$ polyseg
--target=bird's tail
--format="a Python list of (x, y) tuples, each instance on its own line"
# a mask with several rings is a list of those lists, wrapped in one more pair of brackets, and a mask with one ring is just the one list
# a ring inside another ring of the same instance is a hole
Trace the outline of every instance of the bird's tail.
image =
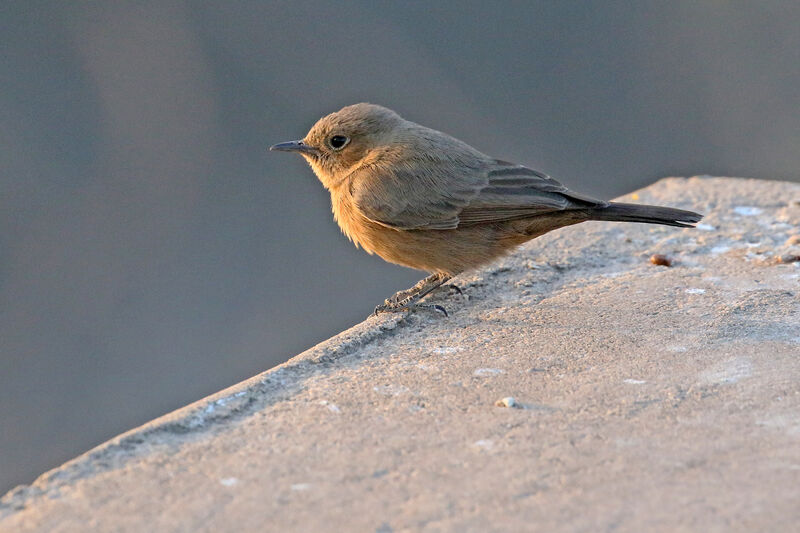
[(604, 207), (592, 208), (588, 210), (590, 220), (619, 221), (659, 224), (680, 227), (691, 227), (702, 219), (703, 215), (694, 212), (673, 208), (658, 206), (612, 202)]

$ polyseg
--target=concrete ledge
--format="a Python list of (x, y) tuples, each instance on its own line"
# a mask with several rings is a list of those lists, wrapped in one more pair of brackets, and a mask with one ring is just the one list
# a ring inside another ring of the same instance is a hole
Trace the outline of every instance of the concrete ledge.
[[(373, 318), (265, 373), (124, 434), (1, 498), (0, 531), (439, 531), (606, 530), (638, 531), (791, 530), (800, 517), (800, 261), (800, 186), (792, 183), (716, 178), (670, 178), (635, 193), (633, 201), (694, 209), (708, 215), (699, 229), (687, 230), (630, 224), (586, 223), (540, 237), (494, 267), (457, 280), (466, 295), (449, 298), (450, 319), (424, 313)], [(651, 254), (664, 254), (672, 260), (670, 268), (650, 263)]]

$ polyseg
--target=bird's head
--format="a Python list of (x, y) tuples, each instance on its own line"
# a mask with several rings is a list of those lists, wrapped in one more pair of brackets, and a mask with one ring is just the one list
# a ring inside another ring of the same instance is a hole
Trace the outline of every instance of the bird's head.
[(381, 155), (402, 150), (405, 125), (409, 124), (392, 110), (374, 104), (360, 103), (343, 108), (318, 120), (305, 137), (300, 140), (281, 143), (271, 146), (269, 150), (297, 152), (306, 159), (324, 186), (329, 189), (337, 186), (354, 170)]

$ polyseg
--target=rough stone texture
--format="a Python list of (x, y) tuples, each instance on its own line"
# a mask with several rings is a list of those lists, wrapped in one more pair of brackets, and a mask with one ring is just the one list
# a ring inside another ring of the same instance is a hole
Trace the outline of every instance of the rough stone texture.
[[(796, 531), (800, 517), (800, 263), (780, 260), (800, 253), (800, 186), (791, 183), (711, 178), (665, 179), (624, 199), (694, 209), (708, 215), (697, 230), (628, 224), (590, 223), (568, 228), (534, 241), (491, 269), (457, 279), (465, 294), (447, 299), (449, 319), (430, 313), (373, 318), (259, 376), (125, 434), (7, 494), (0, 504), (0, 531), (528, 531)], [(671, 268), (650, 263), (654, 253), (670, 257)]]

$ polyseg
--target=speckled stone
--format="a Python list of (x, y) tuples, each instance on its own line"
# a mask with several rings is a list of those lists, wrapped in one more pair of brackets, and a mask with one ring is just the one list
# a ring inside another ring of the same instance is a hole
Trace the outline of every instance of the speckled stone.
[[(127, 433), (7, 494), (0, 502), (0, 531), (551, 531), (790, 531), (800, 522), (800, 265), (777, 260), (795, 247), (800, 221), (800, 186), (792, 183), (703, 177), (666, 179), (637, 192), (637, 201), (697, 210), (708, 215), (696, 230), (631, 224), (589, 223), (562, 229), (525, 245), (514, 255), (486, 269), (455, 279), (465, 294), (435, 297), (451, 316), (424, 312), (373, 318), (258, 376)], [(674, 259), (671, 269), (651, 264), (653, 253)], [(498, 398), (512, 398), (521, 409), (496, 408)]]

